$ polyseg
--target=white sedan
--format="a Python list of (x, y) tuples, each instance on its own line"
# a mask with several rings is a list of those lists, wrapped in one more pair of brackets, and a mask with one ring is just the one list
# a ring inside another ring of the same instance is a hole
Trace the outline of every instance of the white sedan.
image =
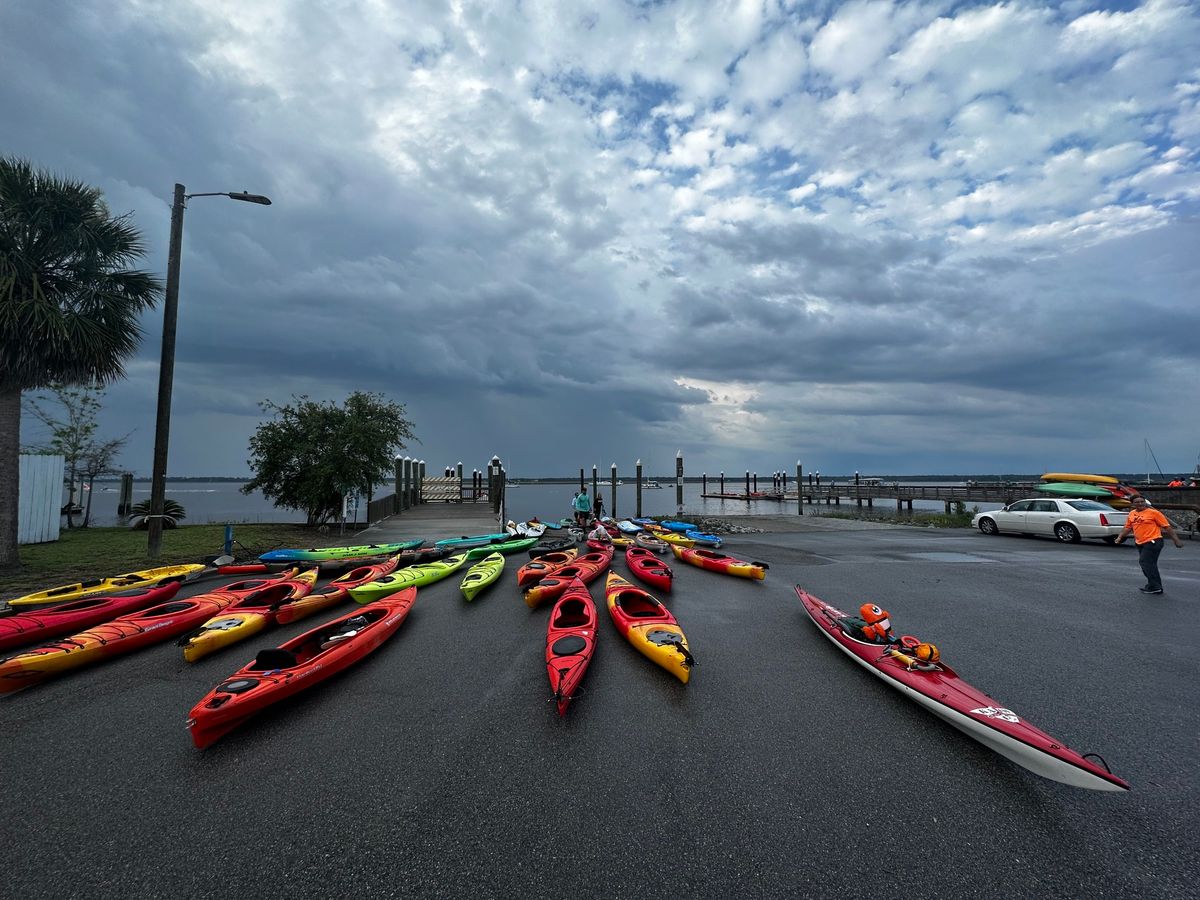
[(1065, 543), (1079, 542), (1083, 538), (1096, 538), (1112, 544), (1126, 523), (1127, 513), (1093, 500), (1036, 498), (1017, 501), (999, 510), (977, 513), (971, 523), (985, 534), (1016, 533), (1052, 536)]

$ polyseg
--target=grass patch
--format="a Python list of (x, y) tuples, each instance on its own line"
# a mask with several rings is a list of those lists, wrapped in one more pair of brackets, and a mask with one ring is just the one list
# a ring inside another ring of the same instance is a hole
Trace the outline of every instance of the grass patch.
[[(146, 558), (147, 532), (121, 527), (64, 529), (56, 542), (21, 546), (22, 569), (0, 576), (0, 598), (6, 599), (86, 578), (105, 577), (160, 566), (199, 562), (223, 552), (224, 524), (182, 526), (162, 531), (162, 556), (156, 562)], [(315, 529), (296, 524), (247, 524), (234, 527), (234, 555), (240, 560), (282, 547), (306, 547), (318, 542), (327, 546), (339, 543), (335, 535), (319, 536)]]

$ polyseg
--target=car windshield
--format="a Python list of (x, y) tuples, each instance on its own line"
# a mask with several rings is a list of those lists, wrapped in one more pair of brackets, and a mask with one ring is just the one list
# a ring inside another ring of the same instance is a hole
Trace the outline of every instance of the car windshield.
[(1086, 511), (1103, 511), (1113, 513), (1114, 511), (1111, 507), (1092, 500), (1080, 499), (1066, 501), (1068, 505), (1077, 510)]

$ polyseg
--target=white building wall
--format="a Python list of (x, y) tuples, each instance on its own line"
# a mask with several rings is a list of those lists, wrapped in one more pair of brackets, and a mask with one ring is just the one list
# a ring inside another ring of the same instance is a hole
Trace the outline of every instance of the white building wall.
[(60, 512), (62, 504), (64, 467), (64, 456), (58, 455), (22, 454), (19, 459), (18, 544), (42, 543), (58, 540), (60, 531)]

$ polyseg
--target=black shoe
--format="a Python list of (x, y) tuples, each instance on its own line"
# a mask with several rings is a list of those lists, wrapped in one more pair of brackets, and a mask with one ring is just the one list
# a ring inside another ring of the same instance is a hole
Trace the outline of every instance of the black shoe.
[(1155, 595), (1164, 593), (1162, 588), (1154, 589), (1146, 587), (1143, 587), (1139, 589), (1141, 593), (1148, 594), (1155, 594)]

